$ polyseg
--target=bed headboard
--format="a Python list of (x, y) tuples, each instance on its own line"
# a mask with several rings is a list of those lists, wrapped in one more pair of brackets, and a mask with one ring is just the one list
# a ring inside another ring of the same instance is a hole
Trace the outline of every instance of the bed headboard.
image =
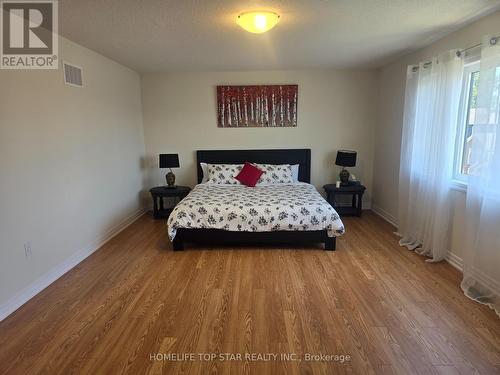
[(246, 161), (255, 163), (270, 164), (299, 164), (299, 181), (310, 183), (311, 149), (264, 149), (260, 150), (197, 150), (197, 177), (198, 183), (202, 183), (203, 173), (200, 166), (200, 162), (215, 164), (242, 164)]

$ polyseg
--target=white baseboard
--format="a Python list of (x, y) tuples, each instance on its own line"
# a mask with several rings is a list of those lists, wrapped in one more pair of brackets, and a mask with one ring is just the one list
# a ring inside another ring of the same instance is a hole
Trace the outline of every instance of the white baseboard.
[(478, 284), (492, 292), (495, 296), (500, 296), (500, 282), (495, 279), (491, 277), (479, 269), (475, 267), (471, 267), (469, 272), (471, 277), (476, 280)]
[(462, 258), (459, 257), (450, 251), (448, 251), (445, 259), (448, 263), (458, 270), (462, 272), (463, 268), (463, 262)]
[[(386, 221), (392, 225), (397, 228), (398, 227), (397, 223), (397, 219), (386, 211), (374, 204), (372, 204), (372, 211)], [(445, 260), (451, 265), (458, 270), (462, 272), (463, 268), (463, 260), (459, 257), (450, 251), (448, 251)]]
[(86, 258), (93, 253), (143, 215), (147, 210), (143, 208), (125, 219), (102, 236), (91, 243), (43, 275), (26, 287), (17, 293), (6, 302), (0, 306), (0, 322), (36, 295), (70, 270)]
[[(500, 283), (495, 279), (489, 276), (482, 271), (472, 266), (468, 272), (469, 276), (476, 280), (478, 284), (489, 289), (492, 293), (496, 295), (500, 295)], [(463, 259), (452, 253), (449, 250), (445, 259), (448, 263), (461, 272), (463, 272)]]
[(374, 204), (371, 205), (371, 210), (380, 217), (392, 225), (397, 228), (398, 227), (397, 223), (397, 219), (392, 215), (378, 206)]

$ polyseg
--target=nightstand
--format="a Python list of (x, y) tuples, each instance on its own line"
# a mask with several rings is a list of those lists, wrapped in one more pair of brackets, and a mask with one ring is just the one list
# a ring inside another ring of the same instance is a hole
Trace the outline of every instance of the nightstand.
[(169, 188), (165, 186), (158, 186), (150, 189), (150, 193), (152, 197), (153, 201), (153, 215), (155, 219), (164, 218), (168, 218), (174, 207), (164, 208), (163, 198), (168, 197), (178, 198), (179, 201), (189, 194), (191, 189), (186, 186), (177, 186), (174, 188)]
[[(362, 198), (363, 194), (366, 189), (362, 184), (341, 185), (338, 189), (335, 184), (328, 184), (323, 187), (327, 195), (327, 200), (338, 213), (342, 216), (361, 216), (362, 212)], [(351, 195), (352, 197), (351, 206), (339, 206), (336, 201), (336, 197), (339, 195)]]

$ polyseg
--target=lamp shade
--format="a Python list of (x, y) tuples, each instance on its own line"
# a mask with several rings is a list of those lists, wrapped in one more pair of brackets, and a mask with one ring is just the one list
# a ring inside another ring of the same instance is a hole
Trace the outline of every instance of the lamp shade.
[(178, 154), (160, 154), (159, 157), (159, 168), (177, 168), (181, 165), (179, 165), (179, 161)]
[(237, 23), (244, 29), (249, 32), (258, 34), (263, 33), (271, 29), (279, 22), (280, 16), (274, 12), (264, 11), (259, 11), (255, 12), (246, 12), (239, 15), (237, 19)]
[(347, 150), (339, 150), (337, 153), (335, 164), (340, 166), (347, 167), (354, 167), (356, 164), (357, 153), (355, 151)]

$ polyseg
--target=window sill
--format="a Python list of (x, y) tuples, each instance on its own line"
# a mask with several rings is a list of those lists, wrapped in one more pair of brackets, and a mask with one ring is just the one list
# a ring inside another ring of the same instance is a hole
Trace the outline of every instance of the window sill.
[(451, 184), (451, 189), (457, 191), (459, 191), (465, 193), (467, 192), (467, 183), (457, 180), (453, 180)]

